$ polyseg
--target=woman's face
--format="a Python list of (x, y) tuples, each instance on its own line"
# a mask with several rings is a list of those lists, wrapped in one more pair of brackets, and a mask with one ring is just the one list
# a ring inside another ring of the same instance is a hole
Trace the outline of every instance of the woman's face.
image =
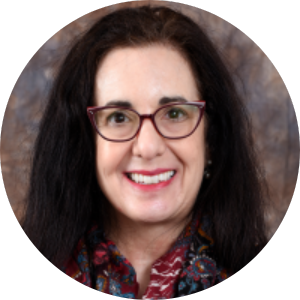
[[(134, 222), (148, 222), (153, 223), (179, 221), (187, 217), (192, 208), (202, 181), (205, 162), (205, 147), (204, 118), (202, 118), (201, 123), (193, 134), (187, 138), (176, 140), (169, 140), (160, 136), (149, 119), (145, 119), (138, 134), (133, 140), (119, 143), (106, 141), (97, 134), (96, 139), (96, 169), (99, 185), (110, 202), (118, 216)], [(183, 98), (189, 101), (201, 100), (196, 85), (190, 66), (179, 52), (168, 47), (159, 45), (153, 45), (148, 47), (115, 49), (107, 55), (100, 65), (95, 78), (95, 105), (104, 106), (113, 101), (126, 102), (140, 114), (151, 114), (161, 106), (160, 102), (161, 98)], [(134, 182), (127, 175), (133, 173), (144, 176), (157, 175), (169, 171), (175, 172), (174, 176), (169, 179), (168, 174), (160, 176), (166, 181), (156, 184), (145, 185)]]

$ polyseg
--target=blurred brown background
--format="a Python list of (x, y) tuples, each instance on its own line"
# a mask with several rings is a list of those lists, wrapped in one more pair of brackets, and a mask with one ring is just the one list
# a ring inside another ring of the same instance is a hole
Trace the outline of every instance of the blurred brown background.
[(259, 47), (240, 31), (230, 24), (216, 16), (200, 9), (176, 3), (155, 1), (139, 1), (119, 4), (95, 11), (76, 20), (58, 32), (46, 42), (30, 60), (17, 81), (7, 105), (2, 127), (1, 140), (1, 163), (4, 182), (8, 197), (16, 216), (20, 218), (22, 211), (22, 200), (26, 192), (33, 144), (38, 131), (38, 127), (52, 82), (60, 62), (73, 38), (91, 26), (95, 20), (101, 16), (121, 7), (141, 5), (147, 3), (165, 5), (181, 11), (191, 17), (204, 28), (218, 47), (235, 77), (237, 85), (243, 95), (253, 123), (253, 132), (260, 161), (264, 169), (269, 186), (271, 197), (271, 201), (266, 214), (266, 220), (269, 231), (269, 238), (275, 232), (284, 216), (292, 198), (297, 178), (299, 161), (299, 133), (294, 108), (286, 88), (280, 76), (273, 65)]

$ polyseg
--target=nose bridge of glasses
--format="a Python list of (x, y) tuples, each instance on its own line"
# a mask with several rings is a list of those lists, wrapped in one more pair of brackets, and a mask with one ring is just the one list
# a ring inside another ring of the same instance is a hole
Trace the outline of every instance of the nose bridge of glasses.
[(141, 124), (145, 119), (151, 119), (149, 120), (153, 121), (153, 114), (141, 114), (143, 115), (139, 115), (141, 120)]
[(143, 115), (139, 115), (140, 119), (140, 126), (139, 131), (140, 131), (143, 125), (145, 119), (149, 119), (153, 126), (155, 130), (159, 133), (157, 130), (154, 118), (154, 114), (141, 114)]

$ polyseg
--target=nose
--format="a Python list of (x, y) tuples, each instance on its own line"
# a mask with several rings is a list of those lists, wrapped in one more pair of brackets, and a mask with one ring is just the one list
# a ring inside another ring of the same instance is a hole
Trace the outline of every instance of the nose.
[(134, 156), (140, 157), (146, 160), (150, 160), (156, 157), (156, 156), (160, 156), (164, 153), (166, 146), (164, 138), (156, 131), (154, 125), (150, 119), (144, 119), (140, 129), (137, 135), (134, 140), (133, 147), (132, 151)]

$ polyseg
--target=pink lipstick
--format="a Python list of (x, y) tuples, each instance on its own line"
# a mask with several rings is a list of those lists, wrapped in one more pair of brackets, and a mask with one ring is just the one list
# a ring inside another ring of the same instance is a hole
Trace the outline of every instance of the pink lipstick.
[(173, 181), (176, 174), (176, 171), (173, 169), (163, 169), (159, 168), (161, 169), (149, 170), (130, 170), (129, 172), (125, 172), (124, 175), (127, 181), (135, 188), (145, 191), (152, 191), (157, 190), (163, 188), (167, 186)]

